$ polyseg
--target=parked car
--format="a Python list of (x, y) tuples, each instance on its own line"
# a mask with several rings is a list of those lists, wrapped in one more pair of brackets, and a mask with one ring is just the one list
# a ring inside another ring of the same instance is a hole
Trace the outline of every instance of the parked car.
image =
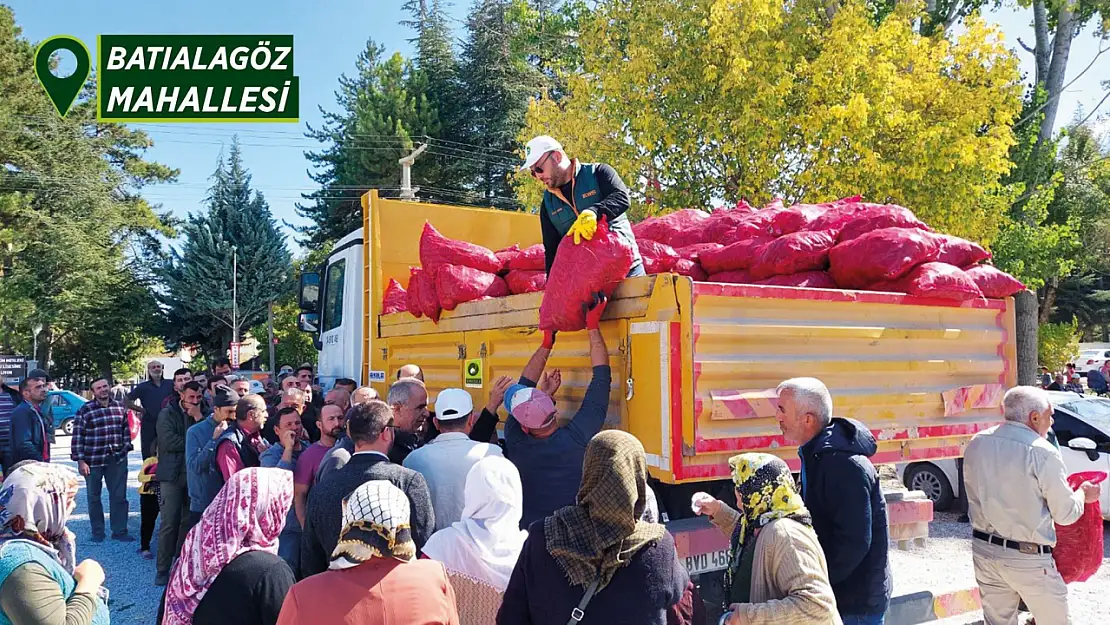
[(52, 408), (53, 417), (56, 430), (60, 430), (65, 435), (73, 435), (73, 423), (77, 412), (88, 400), (68, 390), (55, 390), (48, 393), (48, 400)]
[(1079, 358), (1075, 360), (1076, 372), (1085, 378), (1089, 371), (1100, 369), (1110, 358), (1110, 350), (1106, 349), (1089, 349), (1081, 351)]
[[(1093, 470), (1110, 473), (1110, 399), (1065, 392), (1049, 392), (1054, 410), (1054, 431), (1068, 474)], [(922, 490), (933, 502), (936, 510), (948, 510), (959, 495), (959, 483), (956, 459), (946, 459), (895, 465), (900, 479), (910, 490)], [(1110, 521), (1110, 488), (1103, 486), (1100, 500), (1103, 517)]]

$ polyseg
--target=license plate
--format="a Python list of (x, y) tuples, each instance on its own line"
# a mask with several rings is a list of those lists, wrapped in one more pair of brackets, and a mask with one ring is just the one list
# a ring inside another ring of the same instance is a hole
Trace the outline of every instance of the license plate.
[(728, 555), (727, 550), (721, 550), (713, 552), (692, 555), (685, 558), (685, 566), (689, 575), (706, 573), (726, 569), (728, 562)]

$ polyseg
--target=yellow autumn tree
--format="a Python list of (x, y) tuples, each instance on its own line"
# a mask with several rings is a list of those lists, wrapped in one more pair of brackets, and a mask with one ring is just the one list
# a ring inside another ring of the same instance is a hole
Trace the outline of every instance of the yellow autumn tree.
[[(990, 242), (1012, 194), (998, 183), (1011, 164), (1006, 155), (1014, 142), (1011, 127), (1020, 109), (1021, 87), (1017, 61), (996, 30), (973, 15), (957, 35), (922, 36), (915, 27), (921, 8), (905, 2), (877, 25), (863, 2), (849, 0), (837, 6), (818, 0), (604, 0), (579, 33), (585, 70), (567, 77), (569, 95), (557, 103), (547, 98), (531, 102), (522, 140), (543, 132), (559, 138), (574, 156), (611, 163), (634, 190), (641, 210), (656, 212), (691, 206), (703, 207), (744, 197), (756, 205), (780, 196), (789, 201), (819, 202), (859, 193), (869, 200), (904, 204), (937, 229)], [(516, 187), (522, 202), (535, 205), (541, 190), (521, 176)]]

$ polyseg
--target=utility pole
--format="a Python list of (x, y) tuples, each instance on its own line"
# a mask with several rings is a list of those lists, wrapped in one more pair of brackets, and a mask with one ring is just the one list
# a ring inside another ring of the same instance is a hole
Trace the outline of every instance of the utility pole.
[(425, 143), (417, 147), (415, 151), (398, 161), (402, 168), (401, 173), (401, 187), (399, 199), (403, 201), (416, 201), (416, 194), (420, 187), (413, 188), (411, 184), (411, 169), (416, 157), (423, 153), (427, 148), (429, 144)]
[(237, 250), (236, 246), (232, 246), (233, 256), (233, 329), (233, 343), (239, 343), (239, 330), (237, 308)]
[(275, 349), (273, 323), (273, 301), (271, 300), (268, 305), (268, 324), (269, 346), (269, 370), (272, 376), (275, 372)]
[(33, 341), (32, 360), (38, 362), (37, 355), (37, 337), (41, 332), (43, 328), (41, 323), (37, 323), (32, 327), (33, 333)]

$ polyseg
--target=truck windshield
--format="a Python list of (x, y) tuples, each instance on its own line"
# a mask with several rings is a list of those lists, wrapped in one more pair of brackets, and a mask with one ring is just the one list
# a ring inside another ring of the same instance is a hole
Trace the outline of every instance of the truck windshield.
[(325, 290), (325, 299), (323, 311), (322, 331), (326, 332), (341, 326), (343, 319), (343, 299), (345, 279), (345, 258), (328, 266), (326, 277)]

